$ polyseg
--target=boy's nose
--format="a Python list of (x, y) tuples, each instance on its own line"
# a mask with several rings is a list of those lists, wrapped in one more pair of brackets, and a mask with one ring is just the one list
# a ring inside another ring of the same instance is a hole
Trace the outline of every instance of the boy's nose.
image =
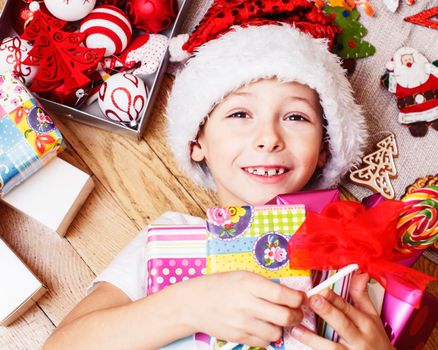
[(258, 134), (255, 139), (255, 146), (257, 150), (267, 152), (281, 151), (284, 147), (284, 143), (282, 138), (278, 131), (273, 129), (272, 130), (268, 127), (264, 127)]

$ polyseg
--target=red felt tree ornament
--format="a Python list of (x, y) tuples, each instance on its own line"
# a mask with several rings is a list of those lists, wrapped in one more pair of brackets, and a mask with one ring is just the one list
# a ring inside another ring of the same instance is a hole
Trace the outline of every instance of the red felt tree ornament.
[(39, 9), (38, 3), (33, 2), (31, 8), (34, 13), (33, 18), (30, 23), (26, 26), (25, 31), (21, 37), (27, 40), (34, 41), (34, 46), (24, 63), (30, 65), (34, 65), (39, 66), (39, 71), (29, 89), (34, 92), (46, 92), (51, 91), (64, 84), (66, 89), (71, 90), (81, 88), (90, 83), (89, 75), (96, 70), (97, 65), (102, 58), (105, 50), (103, 49), (91, 49), (80, 46), (85, 38), (85, 33), (70, 33), (63, 30), (67, 23), (48, 14)]

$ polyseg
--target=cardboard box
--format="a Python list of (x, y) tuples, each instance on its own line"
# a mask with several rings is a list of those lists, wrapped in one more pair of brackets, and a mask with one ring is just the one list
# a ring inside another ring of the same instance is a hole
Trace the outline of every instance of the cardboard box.
[(9, 325), (26, 311), (47, 291), (45, 287), (6, 244), (3, 240), (0, 239), (0, 279), (2, 282), (0, 290), (0, 325), (5, 327)]
[(92, 179), (88, 174), (59, 158), (55, 158), (19, 186), (15, 188), (1, 199), (10, 206), (29, 216), (55, 231), (60, 235), (64, 236), (69, 225), (79, 210), (94, 187), (94, 183)]
[[(166, 71), (168, 60), (168, 52), (155, 73), (145, 76), (140, 76), (145, 82), (149, 90), (149, 97), (145, 109), (136, 129), (133, 129), (106, 119), (100, 110), (96, 101), (89, 106), (81, 106), (81, 110), (58, 103), (47, 100), (40, 97), (38, 98), (41, 103), (48, 111), (67, 118), (104, 129), (112, 131), (140, 140), (146, 128), (147, 122), (152, 113), (154, 103), (158, 95), (160, 84)], [(0, 38), (16, 35), (11, 26), (12, 10), (16, 0), (5, 0), (5, 5), (0, 15)], [(179, 8), (179, 12), (172, 26), (159, 33), (165, 35), (170, 38), (176, 35), (185, 18), (190, 2), (187, 0), (178, 0)]]

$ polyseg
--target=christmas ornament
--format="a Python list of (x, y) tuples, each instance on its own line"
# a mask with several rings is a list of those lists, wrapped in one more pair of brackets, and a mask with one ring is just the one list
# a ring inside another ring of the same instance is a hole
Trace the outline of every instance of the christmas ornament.
[(140, 78), (128, 73), (118, 73), (107, 79), (102, 85), (99, 92), (98, 104), (104, 115), (111, 120), (128, 125), (133, 128), (137, 126), (145, 108), (148, 95), (146, 86)]
[(433, 20), (430, 18), (437, 16), (438, 16), (438, 6), (437, 6), (421, 12), (415, 15), (404, 18), (405, 21), (427, 27), (435, 29), (438, 29), (438, 22), (437, 20)]
[(414, 5), (416, 2), (415, 0), (406, 0), (406, 3), (410, 6)]
[(397, 105), (400, 111), (398, 120), (402, 125), (407, 125), (413, 137), (421, 137), (426, 135), (429, 126), (438, 131), (438, 60), (432, 64), (421, 54), (416, 49), (408, 47), (402, 47), (396, 51), (392, 58), (386, 65), (387, 72), (382, 76), (381, 81), (384, 86), (397, 97)]
[[(368, 0), (327, 0), (327, 5), (330, 7), (341, 7), (347, 10), (348, 11), (352, 11), (356, 6), (360, 6), (364, 8), (365, 13), (369, 16), (373, 16), (375, 12), (373, 7), (371, 5)], [(326, 5), (325, 4), (323, 0), (314, 0), (315, 4), (319, 7), (322, 8)]]
[(118, 7), (120, 7), (124, 5), (126, 1), (127, 0), (97, 0), (96, 5), (100, 6), (101, 5), (112, 5)]
[(0, 41), (0, 62), (3, 62), (0, 66), (0, 73), (4, 73), (5, 70), (11, 70), (19, 80), (26, 85), (30, 85), (38, 70), (38, 67), (26, 64), (24, 62), (33, 46), (28, 40), (21, 39), (18, 36), (14, 37), (9, 37), (5, 38)]
[(127, 11), (134, 25), (140, 29), (150, 33), (157, 33), (169, 27), (174, 19), (175, 19), (178, 12), (178, 2), (175, 0), (152, 0), (148, 1), (142, 0), (127, 0), (126, 7)]
[(87, 75), (94, 71), (103, 54), (103, 50), (92, 50), (79, 46), (84, 39), (85, 34), (81, 33), (67, 33), (62, 30), (66, 23), (47, 14), (40, 10), (35, 8), (33, 19), (26, 28), (22, 38), (26, 40), (35, 40), (34, 45), (24, 63), (31, 65), (39, 66), (39, 70), (30, 87), (31, 91), (40, 93), (53, 90), (64, 83), (67, 90), (85, 87), (90, 81)]
[(383, 0), (383, 2), (388, 9), (392, 12), (395, 13), (399, 5), (399, 0)]
[(59, 19), (66, 21), (75, 21), (79, 20), (83, 18), (91, 12), (95, 6), (97, 0), (44, 0), (46, 7), (53, 16)]
[(375, 51), (375, 47), (368, 42), (362, 40), (362, 37), (366, 35), (367, 31), (365, 27), (358, 21), (359, 13), (356, 9), (349, 10), (339, 7), (335, 7), (325, 6), (323, 9), (334, 21), (342, 30), (342, 32), (336, 35), (333, 51), (342, 58), (354, 58), (352, 59), (362, 58), (374, 55)]
[(350, 180), (355, 183), (366, 187), (370, 189), (374, 192), (379, 193), (387, 199), (394, 199), (394, 191), (390, 179), (396, 177), (397, 173), (393, 157), (398, 156), (398, 152), (395, 137), (392, 133), (390, 136), (377, 143), (378, 150), (370, 154), (366, 155), (363, 159), (365, 166), (350, 173)]
[[(11, 10), (11, 16), (10, 18), (12, 27), (16, 31), (18, 35), (23, 35), (24, 29), (33, 17), (33, 11), (30, 11), (29, 4), (35, 0), (15, 0)], [(38, 1), (42, 9), (42, 10), (46, 10), (44, 5), (43, 0)]]
[(406, 191), (404, 196), (411, 194), (415, 191), (421, 188), (429, 186), (438, 186), (438, 174), (434, 175), (427, 175), (427, 176), (416, 179), (414, 183), (410, 185), (406, 188)]
[(129, 69), (139, 64), (140, 66), (131, 73), (135, 75), (142, 74), (146, 75), (154, 73), (158, 68), (163, 59), (167, 49), (168, 39), (165, 35), (157, 34), (143, 34), (134, 39), (130, 46), (118, 57), (123, 62), (125, 67)]
[(124, 12), (114, 6), (109, 5), (105, 5), (96, 8), (86, 17), (83, 20), (80, 25), (79, 31), (86, 34), (85, 45), (89, 48), (104, 48), (105, 52), (104, 56), (118, 55), (127, 47), (131, 39), (132, 33), (132, 27), (127, 16), (126, 16)]
[(400, 200), (404, 203), (404, 208), (400, 215), (397, 228), (399, 239), (397, 250), (405, 254), (414, 254), (426, 249), (438, 240), (438, 186), (431, 186), (429, 187), (421, 188), (414, 191)]

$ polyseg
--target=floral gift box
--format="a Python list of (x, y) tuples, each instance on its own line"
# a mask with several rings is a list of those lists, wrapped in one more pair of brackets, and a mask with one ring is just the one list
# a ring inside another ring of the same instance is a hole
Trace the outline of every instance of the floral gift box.
[[(281, 206), (269, 205), (266, 206), (249, 206), (218, 208), (210, 208), (207, 212), (207, 230), (208, 234), (207, 247), (207, 274), (211, 273), (243, 270), (257, 273), (276, 282), (298, 290), (307, 291), (312, 287), (311, 270), (293, 270), (289, 268), (289, 263), (286, 246), (290, 238), (305, 220), (305, 207), (301, 205), (285, 205)], [(270, 349), (308, 349), (308, 347), (300, 343), (290, 335), (290, 330), (285, 330), (281, 339), (270, 345)], [(315, 329), (315, 316), (310, 310), (303, 308), (304, 315), (303, 324), (310, 329)], [(226, 344), (222, 341), (213, 339), (212, 348), (219, 349)], [(233, 349), (244, 348), (241, 344)]]
[(41, 168), (46, 163), (62, 151), (62, 136), (51, 119), (32, 95), (15, 76), (9, 73), (0, 74), (0, 198)]

